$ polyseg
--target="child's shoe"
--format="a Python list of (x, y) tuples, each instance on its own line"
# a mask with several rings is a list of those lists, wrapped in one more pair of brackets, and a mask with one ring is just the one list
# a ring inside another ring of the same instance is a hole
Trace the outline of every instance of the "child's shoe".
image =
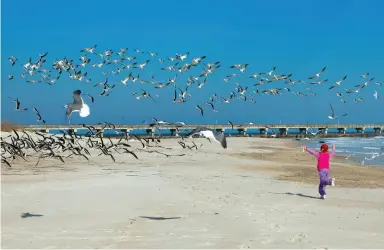
[(321, 199), (325, 199), (326, 197), (326, 195), (322, 195), (321, 198)]
[(332, 178), (332, 184), (330, 185), (335, 186), (335, 178)]

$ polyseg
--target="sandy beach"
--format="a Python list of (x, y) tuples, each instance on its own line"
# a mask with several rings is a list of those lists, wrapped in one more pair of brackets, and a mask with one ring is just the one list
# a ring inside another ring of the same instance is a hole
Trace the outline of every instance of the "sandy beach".
[[(116, 155), (116, 164), (107, 156), (93, 156), (88, 163), (84, 158), (69, 158), (65, 164), (55, 159), (44, 159), (35, 167), (36, 160), (14, 164), (9, 168), (2, 164), (2, 248), (216, 248), (384, 248), (384, 171), (347, 162), (342, 156), (335, 156), (331, 164), (331, 176), (336, 178), (336, 187), (327, 187), (327, 200), (319, 199), (316, 159), (308, 153), (303, 153), (293, 140), (254, 138), (234, 138), (228, 137), (228, 148), (224, 149), (217, 143), (210, 143), (205, 139), (185, 139), (189, 142), (195, 141), (197, 145), (204, 144), (197, 150), (184, 149), (173, 139), (163, 139), (161, 145), (174, 148), (169, 154), (187, 154), (183, 156), (166, 157), (155, 153), (138, 152), (139, 161), (128, 154)], [(37, 214), (41, 216), (22, 218), (23, 213)]]

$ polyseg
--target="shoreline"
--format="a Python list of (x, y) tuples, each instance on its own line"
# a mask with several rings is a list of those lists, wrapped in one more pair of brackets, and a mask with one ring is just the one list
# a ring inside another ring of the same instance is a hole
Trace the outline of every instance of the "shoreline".
[[(264, 140), (266, 144), (271, 143), (276, 145), (274, 146), (267, 146), (251, 147), (251, 149), (255, 149), (256, 151), (251, 153), (245, 151), (234, 153), (223, 152), (227, 155), (238, 158), (239, 156), (248, 159), (261, 160), (269, 164), (288, 166), (295, 165), (295, 168), (289, 167), (285, 169), (281, 167), (270, 167), (269, 169), (263, 168), (272, 175), (270, 176), (279, 180), (296, 182), (292, 175), (296, 174), (303, 175), (307, 180), (307, 184), (316, 183), (317, 181), (316, 158), (306, 152), (302, 152), (301, 145), (308, 140), (300, 141), (289, 138), (243, 137), (242, 136), (234, 137), (229, 136), (226, 140), (248, 140), (257, 143)], [(365, 172), (364, 176), (373, 174), (372, 176), (368, 176), (369, 178), (373, 177), (371, 185), (363, 184), (362, 188), (367, 188), (374, 187), (381, 178), (384, 180), (384, 166), (381, 165), (369, 164), (362, 165), (358, 162), (350, 158), (358, 158), (357, 156), (346, 159), (346, 154), (337, 154), (337, 152), (331, 161), (331, 172), (334, 172), (332, 165), (335, 165), (337, 174), (342, 174), (340, 167), (346, 167), (349, 174), (355, 175)], [(182, 139), (178, 136), (172, 137), (145, 137), (137, 136), (141, 139), (144, 138), (149, 140), (154, 139), (162, 139), (161, 141), (168, 143), (173, 142), (177, 139)], [(207, 141), (202, 137), (194, 136), (191, 138), (184, 138), (184, 140), (194, 140)], [(3, 170), (7, 171), (8, 167), (2, 164), (2, 174), (4, 174)], [(384, 181), (377, 186), (384, 189)], [(130, 139), (134, 139), (134, 142), (129, 143), (139, 143), (135, 138), (131, 136)], [(342, 187), (349, 187), (353, 185), (346, 185), (342, 181)], [(261, 149), (269, 152), (255, 152)], [(110, 137), (106, 137), (116, 141), (116, 138)], [(358, 176), (353, 177), (357, 182)], [(300, 162), (300, 164), (295, 164), (296, 160)], [(24, 164), (20, 159), (19, 164)], [(278, 172), (280, 177), (275, 177)], [(290, 160), (293, 155), (294, 161)], [(211, 143), (214, 147), (216, 143)], [(85, 165), (88, 161), (83, 161)], [(176, 146), (178, 143), (172, 143)], [(282, 155), (276, 157), (276, 154)], [(311, 178), (307, 177), (311, 174)], [(278, 148), (280, 151), (276, 152)], [(215, 146), (220, 148), (219, 145)]]
[[(269, 166), (261, 169), (272, 174), (273, 178), (278, 180), (305, 183), (307, 184), (318, 185), (318, 176), (316, 166), (317, 165), (316, 158), (307, 152), (302, 152), (300, 148), (301, 144), (286, 140), (286, 146), (277, 152), (276, 148), (266, 146), (256, 148), (259, 149), (264, 149), (268, 152), (256, 153), (258, 152), (248, 153), (238, 153), (233, 155), (252, 159), (273, 162), (273, 166)], [(375, 188), (384, 189), (384, 168), (380, 165), (362, 165), (352, 160), (346, 160), (344, 154), (335, 154), (330, 163), (330, 176), (336, 176), (336, 185), (345, 188)], [(248, 166), (243, 168), (252, 171), (256, 171), (257, 168), (252, 166)], [(290, 158), (294, 158), (294, 161), (286, 160)]]

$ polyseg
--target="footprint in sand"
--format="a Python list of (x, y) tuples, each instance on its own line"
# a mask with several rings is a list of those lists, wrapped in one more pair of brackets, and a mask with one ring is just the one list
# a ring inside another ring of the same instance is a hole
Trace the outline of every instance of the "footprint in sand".
[[(271, 238), (264, 238), (260, 243), (264, 245), (269, 245), (273, 243), (275, 241)], [(266, 237), (271, 235), (264, 235)]]
[(307, 237), (307, 235), (302, 233), (299, 234), (291, 238), (290, 241), (295, 243), (298, 242), (302, 243)]

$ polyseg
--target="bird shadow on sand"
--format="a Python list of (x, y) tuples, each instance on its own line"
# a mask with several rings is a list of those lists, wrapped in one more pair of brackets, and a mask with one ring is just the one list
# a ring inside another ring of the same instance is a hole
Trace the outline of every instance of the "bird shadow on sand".
[(182, 217), (164, 217), (148, 216), (140, 216), (140, 218), (143, 218), (153, 220), (168, 220), (175, 219), (179, 219)]
[(22, 218), (35, 217), (40, 217), (44, 215), (38, 214), (24, 213), (22, 214), (21, 215)]
[(273, 193), (276, 194), (282, 194), (296, 196), (307, 198), (316, 199), (320, 199), (320, 197), (313, 196), (307, 195), (300, 193), (295, 193), (287, 192), (285, 193)]

